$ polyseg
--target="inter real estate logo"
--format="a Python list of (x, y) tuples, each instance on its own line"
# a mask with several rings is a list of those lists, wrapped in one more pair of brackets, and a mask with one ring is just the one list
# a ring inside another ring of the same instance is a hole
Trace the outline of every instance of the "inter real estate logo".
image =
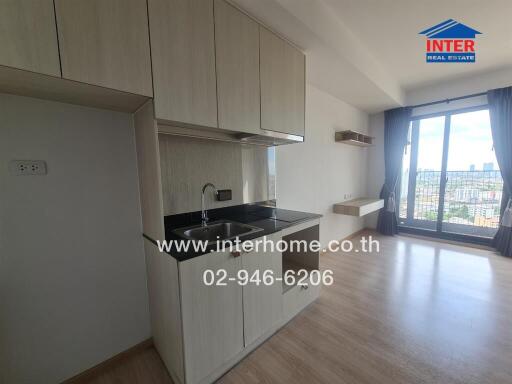
[(418, 33), (427, 37), (426, 44), (426, 62), (429, 63), (453, 63), (455, 62), (460, 63), (475, 62), (475, 36), (482, 33), (452, 19), (443, 22)]

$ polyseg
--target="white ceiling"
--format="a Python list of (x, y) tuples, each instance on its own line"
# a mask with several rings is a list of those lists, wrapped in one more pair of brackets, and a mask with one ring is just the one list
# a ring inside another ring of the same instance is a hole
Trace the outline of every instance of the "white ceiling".
[[(506, 0), (323, 0), (332, 8), (336, 15), (364, 44), (405, 90), (467, 75), (481, 73), (512, 65), (512, 0)], [(476, 38), (476, 62), (460, 64), (434, 64), (425, 62), (425, 37), (417, 33), (450, 18), (452, 18), (481, 32)]]
[(241, 8), (258, 19), (266, 25), (294, 43), (307, 54), (306, 73), (307, 81), (312, 84), (338, 98), (364, 110), (371, 111), (379, 111), (396, 105), (403, 102), (403, 91), (392, 77), (387, 74), (366, 48), (343, 26), (330, 8), (320, 0), (231, 0)]
[[(258, 0), (231, 0), (236, 4), (297, 45), (307, 54), (307, 81), (336, 97), (368, 112), (375, 112), (396, 106), (406, 104), (406, 95), (423, 88), (471, 77), (480, 76), (506, 68), (512, 68), (512, 24), (509, 20), (512, 14), (512, 0)], [(450, 18), (455, 19), (483, 33), (477, 36), (476, 63), (454, 64), (425, 63), (425, 37), (417, 33)], [(487, 89), (485, 84), (478, 84), (483, 89)]]

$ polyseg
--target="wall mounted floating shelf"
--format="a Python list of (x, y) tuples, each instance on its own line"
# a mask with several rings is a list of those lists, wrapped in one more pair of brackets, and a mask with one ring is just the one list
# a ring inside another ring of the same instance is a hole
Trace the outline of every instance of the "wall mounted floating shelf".
[(369, 136), (365, 134), (360, 133), (350, 130), (341, 131), (335, 132), (335, 141), (351, 145), (359, 146), (364, 147), (372, 146), (374, 141), (374, 137)]
[(378, 210), (384, 207), (384, 199), (364, 198), (355, 198), (357, 199), (349, 200), (344, 202), (338, 203), (333, 205), (333, 212), (340, 214), (360, 217), (370, 213)]

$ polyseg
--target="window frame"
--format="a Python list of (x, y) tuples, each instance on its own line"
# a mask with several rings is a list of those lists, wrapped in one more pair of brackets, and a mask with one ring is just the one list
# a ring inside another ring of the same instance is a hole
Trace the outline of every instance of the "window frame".
[[(454, 241), (459, 241), (481, 245), (490, 246), (492, 242), (492, 238), (441, 231), (442, 225), (444, 205), (446, 186), (446, 178), (449, 142), (450, 138), (451, 116), (463, 113), (473, 112), (483, 110), (489, 110), (489, 104), (485, 103), (474, 106), (456, 108), (437, 112), (420, 114), (411, 116), (410, 121), (410, 129), (419, 128), (419, 121), (423, 119), (444, 116), (444, 129), (443, 152), (442, 166), (440, 188), (439, 194), (440, 198), (436, 228), (435, 230), (411, 227), (410, 225), (404, 225), (401, 221), (410, 221), (409, 210), (414, 210), (414, 192), (410, 194), (410, 191), (415, 191), (416, 177), (411, 177), (412, 169), (410, 165), (409, 179), (407, 184), (408, 188), (407, 215), (406, 219), (400, 218), (400, 209), (396, 210), (399, 232), (412, 234)], [(411, 132), (411, 165), (413, 162), (413, 139), (414, 133)], [(401, 202), (401, 182), (399, 182), (398, 197), (397, 201)], [(400, 167), (400, 177), (401, 179), (403, 162)], [(417, 145), (415, 150), (417, 151)]]

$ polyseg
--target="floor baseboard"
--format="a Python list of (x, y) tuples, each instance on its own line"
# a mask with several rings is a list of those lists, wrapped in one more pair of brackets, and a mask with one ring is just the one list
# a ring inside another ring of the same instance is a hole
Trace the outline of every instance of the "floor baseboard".
[[(364, 228), (361, 229), (355, 232), (354, 232), (338, 241), (341, 243), (344, 241), (350, 240), (354, 238), (358, 237), (365, 233), (373, 233), (375, 232), (373, 229), (364, 227)], [(324, 247), (320, 253), (320, 255), (327, 254), (329, 251), (326, 246), (325, 249)]]
[(347, 236), (340, 241), (350, 240), (361, 235), (365, 233), (370, 233), (375, 232), (371, 229), (365, 227)]
[(92, 378), (110, 369), (121, 361), (126, 359), (137, 354), (142, 351), (153, 346), (153, 341), (151, 337), (122, 352), (102, 362), (97, 365), (90, 368), (62, 382), (62, 384), (81, 384), (89, 382)]
[(495, 251), (495, 249), (489, 246), (467, 242), (459, 241), (427, 236), (421, 236), (423, 235), (401, 232), (397, 235), (401, 236), (408, 237), (435, 242), (438, 242), (447, 244), (460, 246), (478, 249), (488, 251)]

